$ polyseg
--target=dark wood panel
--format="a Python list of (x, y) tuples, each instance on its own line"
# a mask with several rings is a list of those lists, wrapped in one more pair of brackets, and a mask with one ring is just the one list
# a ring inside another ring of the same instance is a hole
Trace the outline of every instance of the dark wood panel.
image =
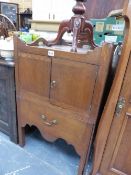
[(86, 17), (89, 18), (103, 18), (107, 16), (110, 11), (118, 9), (122, 9), (124, 4), (124, 0), (87, 0), (86, 4), (85, 2), (86, 6)]
[(6, 61), (3, 60), (0, 60), (0, 131), (1, 131), (10, 136), (10, 138), (13, 142), (17, 143), (17, 127), (16, 110), (15, 93), (15, 88), (14, 71), (14, 67), (11, 66), (15, 63), (12, 63), (11, 65), (11, 61), (9, 65)]
[(8, 116), (8, 114), (7, 105), (8, 107), (7, 103), (8, 105), (7, 101), (8, 103), (7, 88), (7, 82), (6, 84), (7, 80), (5, 79), (0, 79), (0, 127), (4, 129), (4, 130), (8, 130), (8, 121), (9, 123), (8, 119), (9, 121)]
[(2, 79), (0, 79), (0, 120), (1, 120), (6, 123), (8, 123), (8, 118), (7, 115), (8, 117), (7, 113), (8, 109), (7, 102), (7, 91), (6, 80)]

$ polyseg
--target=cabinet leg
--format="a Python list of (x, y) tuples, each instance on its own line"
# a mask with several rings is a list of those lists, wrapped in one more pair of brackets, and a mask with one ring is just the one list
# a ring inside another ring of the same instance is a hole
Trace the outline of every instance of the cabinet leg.
[(19, 140), (19, 145), (23, 147), (25, 144), (25, 128), (24, 127), (20, 127), (18, 128)]
[(84, 174), (84, 170), (87, 158), (86, 156), (87, 156), (86, 152), (85, 154), (81, 156), (79, 165), (78, 174), (79, 175), (84, 175), (83, 172)]

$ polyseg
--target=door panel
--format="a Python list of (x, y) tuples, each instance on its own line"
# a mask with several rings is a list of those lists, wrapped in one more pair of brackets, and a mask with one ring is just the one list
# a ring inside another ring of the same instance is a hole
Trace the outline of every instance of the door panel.
[(100, 169), (100, 174), (107, 175), (131, 175), (131, 106), (130, 102), (131, 92), (131, 57), (130, 57), (126, 73), (124, 79), (122, 89), (121, 87), (120, 97), (123, 97), (125, 100), (125, 104), (121, 111), (119, 115), (117, 115), (115, 113), (111, 128), (104, 154)]
[(7, 83), (8, 79), (7, 78), (5, 79), (1, 79), (0, 77), (0, 128), (4, 128), (4, 130), (8, 130), (8, 124), (9, 120), (8, 113), (8, 99), (7, 101), (8, 97), (7, 90), (8, 85)]
[[(19, 54), (19, 75), (20, 87), (25, 90), (29, 91), (33, 93), (35, 93), (41, 96), (49, 97), (50, 78), (51, 60), (51, 59), (45, 56), (34, 55), (26, 53), (23, 53)], [(24, 71), (27, 70), (29, 71)]]
[(52, 0), (49, 0), (45, 2), (42, 0), (36, 1), (38, 0), (32, 0), (32, 6), (33, 16), (33, 20), (36, 20), (41, 21), (39, 20), (43, 21), (46, 20), (50, 20), (51, 14), (52, 4)]
[(73, 0), (66, 0), (66, 4), (63, 9), (63, 5), (65, 2), (65, 0), (57, 0), (57, 2), (56, 4), (56, 0), (53, 0), (52, 3), (52, 9), (51, 11), (54, 16), (52, 20), (60, 21), (65, 20), (69, 20), (74, 14), (72, 11), (72, 9), (75, 5), (75, 1)]
[(52, 78), (51, 82), (53, 83), (51, 86), (51, 90), (50, 99), (53, 104), (60, 106), (64, 108), (72, 108), (79, 111), (80, 110), (86, 111), (90, 109), (91, 107), (92, 99), (96, 80), (97, 76), (98, 67), (96, 65), (86, 64), (88, 63), (76, 62), (65, 59), (62, 59), (54, 58), (52, 64)]
[(130, 137), (131, 131), (131, 113), (126, 113), (125, 117), (121, 131), (119, 138), (117, 142), (117, 143), (113, 156), (111, 164), (111, 170), (117, 174), (121, 175), (125, 174), (126, 175), (130, 175), (131, 173), (131, 135)]

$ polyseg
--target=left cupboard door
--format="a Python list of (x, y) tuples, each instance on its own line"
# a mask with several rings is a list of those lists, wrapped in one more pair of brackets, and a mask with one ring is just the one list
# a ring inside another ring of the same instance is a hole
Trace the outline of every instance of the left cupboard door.
[(45, 97), (49, 98), (50, 82), (50, 78), (51, 62), (51, 58), (44, 56), (36, 55), (28, 53), (19, 53), (18, 60), (19, 58), (19, 70), (18, 75), (19, 79), (19, 83), (20, 89), (22, 89), (25, 91), (30, 92), (39, 96)]

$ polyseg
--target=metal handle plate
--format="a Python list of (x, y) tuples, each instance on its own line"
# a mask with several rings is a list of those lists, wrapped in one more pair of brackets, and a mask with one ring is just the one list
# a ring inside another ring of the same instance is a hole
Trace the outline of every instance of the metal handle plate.
[(52, 81), (51, 82), (51, 88), (54, 88), (56, 85), (56, 81), (54, 80)]
[(45, 115), (41, 115), (41, 117), (43, 121), (44, 124), (48, 126), (52, 126), (58, 124), (57, 120), (55, 119), (51, 121), (48, 121), (47, 117)]
[(125, 105), (125, 98), (124, 97), (120, 97), (117, 104), (115, 113), (117, 117), (119, 116), (122, 110)]

